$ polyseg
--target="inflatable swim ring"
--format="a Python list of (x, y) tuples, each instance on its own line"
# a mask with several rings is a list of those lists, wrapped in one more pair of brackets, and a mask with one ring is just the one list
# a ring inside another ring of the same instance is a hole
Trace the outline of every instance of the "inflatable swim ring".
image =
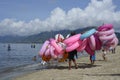
[(77, 41), (80, 39), (81, 34), (77, 34), (75, 35), (74, 35), (64, 40), (63, 43), (67, 44), (76, 42)]
[(96, 30), (100, 31), (104, 31), (109, 30), (113, 28), (113, 25), (111, 24), (105, 24), (103, 25), (97, 28), (99, 29)]
[(63, 51), (62, 47), (61, 47), (57, 44), (55, 40), (51, 40), (51, 44), (55, 49), (58, 53), (63, 53)]
[(87, 39), (83, 39), (85, 40), (80, 41), (82, 40), (79, 40), (79, 46), (76, 50), (79, 52), (83, 51), (87, 45)]
[(103, 31), (99, 31), (98, 34), (100, 36), (106, 35), (110, 35), (114, 33), (114, 29), (109, 29), (111, 30)]
[[(87, 45), (85, 49), (86, 52), (91, 55), (94, 55), (94, 50), (91, 49), (88, 43), (87, 44)], [(88, 39), (87, 38), (87, 40), (88, 40)]]
[(100, 50), (102, 46), (102, 43), (96, 33), (94, 36), (95, 37), (96, 49), (96, 50)]
[(75, 42), (70, 46), (67, 46), (66, 48), (66, 52), (70, 52), (78, 48), (79, 46), (79, 42), (77, 41)]
[(42, 49), (41, 47), (40, 51), (40, 53), (39, 51), (40, 56), (44, 56), (43, 55), (45, 52), (50, 42), (47, 40), (43, 43)]
[(95, 37), (92, 35), (88, 38), (88, 43), (91, 49), (94, 50), (96, 49)]
[(89, 37), (97, 31), (94, 29), (92, 29), (84, 33), (80, 36), (81, 41), (82, 40)]

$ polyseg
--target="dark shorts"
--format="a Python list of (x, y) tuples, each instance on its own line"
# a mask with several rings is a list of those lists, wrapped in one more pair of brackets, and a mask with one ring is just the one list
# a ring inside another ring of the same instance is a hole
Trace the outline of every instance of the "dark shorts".
[(95, 55), (91, 55), (93, 56), (90, 56), (90, 60), (96, 60)]
[(75, 61), (75, 57), (74, 59), (75, 54), (77, 54), (77, 51), (75, 50), (71, 52), (70, 51), (68, 57), (69, 61), (72, 61), (70, 60)]
[(73, 58), (69, 58), (69, 61), (75, 61), (75, 59)]

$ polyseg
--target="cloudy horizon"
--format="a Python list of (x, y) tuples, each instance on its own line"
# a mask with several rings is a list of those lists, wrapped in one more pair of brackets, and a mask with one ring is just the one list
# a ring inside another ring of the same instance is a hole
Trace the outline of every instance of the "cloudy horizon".
[(116, 32), (120, 32), (119, 29), (120, 29), (119, 24), (120, 26), (120, 11), (116, 9), (118, 5), (113, 4), (113, 0), (90, 0), (92, 1), (88, 2), (88, 5), (83, 8), (77, 7), (72, 7), (71, 9), (67, 10), (64, 9), (58, 6), (51, 10), (49, 15), (44, 19), (42, 19), (38, 17), (28, 21), (22, 20), (20, 20), (16, 18), (5, 18), (1, 20), (0, 21), (0, 36), (9, 35), (15, 35), (24, 36), (31, 35), (46, 31), (52, 31), (68, 29), (70, 30), (74, 30), (79, 28), (83, 28), (89, 26), (99, 26), (103, 24), (103, 23), (108, 24), (113, 24)]

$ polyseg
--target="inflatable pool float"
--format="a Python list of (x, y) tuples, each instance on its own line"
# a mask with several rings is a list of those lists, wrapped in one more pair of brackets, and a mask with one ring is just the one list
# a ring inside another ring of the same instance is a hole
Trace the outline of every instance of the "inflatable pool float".
[(76, 50), (79, 52), (83, 51), (87, 45), (87, 39), (83, 39), (85, 40), (79, 40), (79, 46)]
[(89, 37), (95, 33), (97, 31), (94, 29), (90, 29), (92, 30), (87, 31), (80, 36), (81, 41), (82, 40)]
[(75, 42), (70, 46), (67, 46), (66, 48), (66, 52), (70, 52), (78, 48), (79, 46), (79, 42), (77, 41)]
[(66, 45), (70, 43), (73, 43), (79, 40), (81, 35), (82, 34), (77, 34), (75, 35), (74, 35), (64, 40), (63, 43), (67, 44)]
[(39, 52), (40, 56), (44, 56), (43, 55), (45, 52), (50, 42), (47, 40), (43, 43), (43, 44)]

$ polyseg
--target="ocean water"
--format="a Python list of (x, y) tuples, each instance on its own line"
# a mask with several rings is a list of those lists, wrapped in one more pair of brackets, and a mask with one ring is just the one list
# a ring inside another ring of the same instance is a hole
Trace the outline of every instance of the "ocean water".
[[(8, 51), (8, 45), (7, 43), (3, 44), (5, 43), (0, 43), (0, 80), (2, 79), (1, 77), (5, 76), (9, 76), (6, 74), (8, 74), (12, 73), (10, 74), (16, 73), (14, 74), (21, 72), (19, 71), (25, 72), (25, 70), (28, 70), (28, 72), (30, 68), (32, 70), (35, 66), (39, 66), (38, 65), (41, 61), (41, 59), (38, 55), (38, 53), (42, 45), (43, 44), (35, 44), (35, 48), (31, 48), (31, 44), (20, 44), (22, 43), (12, 44), (11, 42), (10, 47), (10, 49), (12, 50)], [(32, 58), (35, 56), (37, 56), (37, 61), (33, 61)], [(8, 78), (6, 79), (3, 80), (10, 80)]]
[(2, 44), (1, 42), (0, 47), (0, 70), (3, 69), (11, 67), (14, 67), (22, 65), (31, 64), (35, 63), (36, 62), (32, 60), (33, 56), (39, 55), (38, 54), (39, 50), (41, 46), (41, 44), (35, 44), (35, 48), (31, 48), (31, 44), (10, 44), (11, 49), (12, 50), (8, 51), (8, 44)]

